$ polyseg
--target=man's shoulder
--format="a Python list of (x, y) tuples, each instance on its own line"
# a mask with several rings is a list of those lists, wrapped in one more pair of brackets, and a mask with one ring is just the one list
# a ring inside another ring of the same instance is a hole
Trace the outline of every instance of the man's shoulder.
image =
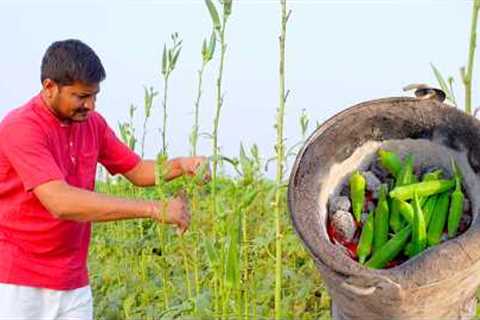
[(5, 116), (0, 122), (0, 130), (3, 130), (5, 128), (9, 128), (22, 127), (26, 125), (37, 125), (37, 120), (32, 114), (32, 105), (31, 101), (26, 103), (9, 111)]

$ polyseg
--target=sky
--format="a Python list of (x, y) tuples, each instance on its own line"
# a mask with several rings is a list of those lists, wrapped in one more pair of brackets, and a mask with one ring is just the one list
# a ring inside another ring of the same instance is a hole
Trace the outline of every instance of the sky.
[[(170, 35), (176, 31), (184, 42), (177, 66), (169, 79), (167, 132), (170, 157), (187, 156), (190, 150), (188, 137), (193, 123), (193, 113), (198, 84), (197, 73), (201, 65), (200, 44), (211, 33), (212, 23), (204, 1), (184, 0), (171, 1), (153, 0), (124, 1), (120, 0), (76, 1), (0, 0), (0, 119), (10, 110), (23, 104), (40, 90), (40, 62), (45, 51), (52, 42), (69, 38), (79, 39), (91, 46), (101, 59), (108, 75), (97, 99), (97, 109), (117, 132), (117, 123), (128, 120), (128, 110), (131, 103), (138, 107), (135, 117), (137, 134), (141, 134), (144, 86), (152, 87), (161, 94), (155, 101), (148, 129), (145, 156), (150, 158), (160, 151), (161, 139), (159, 131), (162, 121), (163, 80), (160, 72), (163, 46), (171, 44)], [(452, 75), (455, 80), (455, 92), (460, 104), (464, 95), (458, 69), (466, 64), (471, 20), (472, 1), (458, 0), (399, 0), (355, 1), (291, 0), (286, 2), (292, 11), (287, 28), (286, 51), (286, 84), (290, 92), (286, 107), (286, 145), (291, 146), (301, 141), (299, 118), (304, 109), (310, 120), (309, 134), (317, 122), (321, 123), (342, 110), (361, 102), (386, 97), (412, 95), (401, 90), (410, 83), (437, 84), (430, 65), (434, 64), (446, 77)], [(226, 28), (227, 49), (224, 71), (224, 104), (220, 117), (219, 140), (223, 155), (237, 157), (241, 141), (248, 147), (256, 143), (264, 159), (274, 155), (275, 131), (273, 127), (279, 102), (279, 63), (280, 1), (248, 0), (234, 0), (233, 11)], [(218, 49), (213, 62), (206, 67), (203, 83), (203, 94), (200, 106), (200, 132), (212, 132), (215, 107), (215, 80), (218, 74)], [(211, 141), (204, 135), (199, 141), (199, 153), (211, 155)], [(474, 72), (474, 87), (478, 83), (479, 73)]]

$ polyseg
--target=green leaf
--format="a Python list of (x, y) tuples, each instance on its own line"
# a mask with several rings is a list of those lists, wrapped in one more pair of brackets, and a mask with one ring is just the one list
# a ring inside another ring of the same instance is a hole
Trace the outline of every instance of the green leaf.
[(205, 237), (204, 240), (204, 245), (207, 252), (208, 257), (210, 265), (211, 265), (212, 269), (216, 269), (219, 264), (219, 258), (217, 253), (211, 241), (208, 237)]
[(213, 57), (215, 51), (216, 43), (216, 36), (214, 31), (212, 31), (212, 33), (210, 37), (209, 45), (208, 50), (208, 61), (210, 61)]
[(126, 143), (128, 142), (128, 138), (126, 132), (126, 125), (128, 124), (124, 123), (118, 122), (118, 126), (121, 136), (122, 141)]
[(162, 59), (162, 75), (164, 75), (165, 77), (167, 70), (167, 53), (166, 44), (164, 44), (163, 54)]
[(204, 62), (208, 61), (208, 56), (209, 52), (208, 51), (206, 39), (204, 39), (202, 43), (202, 47), (201, 52), (202, 59)]
[(172, 60), (173, 56), (172, 49), (168, 49), (168, 61), (169, 66), (167, 70), (172, 70)]
[(250, 166), (250, 162), (249, 159), (246, 154), (243, 145), (243, 143), (241, 143), (240, 148), (239, 160), (243, 171), (247, 171)]
[(215, 6), (211, 0), (205, 0), (207, 6), (210, 13), (211, 18), (213, 23), (213, 25), (216, 30), (220, 30), (221, 29), (221, 25), (218, 13)]
[(449, 89), (446, 82), (443, 77), (439, 70), (431, 63), (432, 64), (430, 64), (433, 70), (435, 76), (439, 84), (444, 92), (448, 95), (450, 95)]
[(234, 1), (230, 0), (225, 0), (223, 1), (224, 5), (224, 14), (227, 16), (231, 14), (232, 8), (232, 2)]
[(176, 52), (173, 57), (171, 67), (172, 71), (175, 68), (177, 60), (181, 51), (181, 46)]
[(135, 151), (135, 148), (137, 140), (134, 136), (133, 133), (130, 137), (129, 143), (128, 144), (131, 150), (134, 151)]
[(243, 200), (241, 206), (241, 208), (248, 208), (253, 202), (258, 194), (259, 190), (251, 189), (244, 195)]
[(456, 100), (453, 89), (453, 84), (454, 80), (452, 76), (450, 76), (447, 81), (448, 81), (449, 86), (451, 95), (450, 98), (451, 101), (456, 108), (457, 105)]
[(175, 32), (171, 34), (171, 38), (174, 43), (175, 43), (178, 38), (178, 32)]
[(309, 123), (309, 119), (305, 109), (302, 109), (302, 112), (299, 121), (300, 121), (301, 133), (304, 138), (307, 132)]
[(132, 104), (131, 103), (129, 110), (129, 114), (130, 118), (133, 118), (134, 117), (134, 113), (136, 109), (136, 107)]
[(240, 276), (239, 259), (240, 251), (239, 247), (240, 237), (239, 238), (241, 222), (239, 214), (234, 218), (237, 218), (237, 223), (230, 223), (228, 230), (229, 242), (227, 255), (226, 268), (226, 280), (227, 286), (232, 287), (238, 288), (240, 283)]
[(257, 144), (253, 144), (253, 146), (251, 148), (251, 152), (252, 156), (256, 159), (259, 159), (259, 149)]

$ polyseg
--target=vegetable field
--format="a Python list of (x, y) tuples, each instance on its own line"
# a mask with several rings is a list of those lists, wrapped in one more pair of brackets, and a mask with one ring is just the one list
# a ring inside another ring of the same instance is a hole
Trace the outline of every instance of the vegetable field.
[[(147, 198), (158, 198), (158, 192), (165, 194), (173, 193), (182, 188), (187, 189), (192, 200), (192, 223), (189, 231), (182, 237), (177, 236), (172, 228), (159, 225), (149, 220), (96, 224), (90, 256), (90, 271), (97, 319), (273, 319), (275, 275), (273, 271), (275, 260), (275, 219), (271, 206), (273, 187), (272, 182), (264, 178), (243, 176), (235, 179), (220, 175), (218, 179), (218, 216), (213, 218), (209, 197), (211, 185), (192, 187), (187, 180), (172, 182), (163, 188), (144, 190), (133, 188), (123, 181), (98, 185), (99, 190), (119, 195)], [(286, 211), (286, 203), (282, 200), (283, 251), (282, 256), (282, 318), (299, 319), (329, 319), (330, 299), (311, 259), (292, 230)]]
[[(96, 319), (326, 319), (330, 319), (331, 300), (311, 258), (296, 235), (291, 224), (286, 201), (289, 165), (303, 141), (287, 145), (284, 130), (285, 110), (288, 106), (289, 91), (286, 87), (285, 47), (288, 42), (287, 27), (290, 15), (286, 0), (279, 0), (278, 39), (279, 56), (277, 108), (272, 111), (272, 124), (275, 129), (274, 150), (261, 150), (255, 145), (241, 145), (237, 155), (226, 155), (221, 152), (222, 137), (218, 135), (224, 105), (224, 85), (225, 61), (228, 57), (228, 23), (235, 10), (232, 0), (205, 0), (205, 12), (212, 21), (212, 31), (200, 44), (201, 62), (198, 67), (197, 90), (192, 106), (193, 121), (189, 137), (176, 137), (190, 140), (190, 155), (206, 155), (210, 157), (212, 180), (205, 184), (197, 177), (185, 177), (166, 183), (159, 177), (157, 186), (149, 188), (136, 188), (122, 178), (109, 176), (102, 171), (96, 185), (97, 191), (125, 197), (162, 200), (183, 191), (189, 196), (193, 222), (184, 236), (178, 236), (172, 227), (158, 224), (150, 220), (136, 220), (95, 224), (89, 258), (89, 264)], [(153, 88), (145, 88), (144, 107), (140, 109), (133, 105), (124, 113), (129, 119), (118, 125), (121, 139), (139, 154), (144, 155), (146, 138), (162, 141), (157, 160), (178, 156), (169, 154), (169, 144), (168, 115), (170, 111), (169, 78), (174, 77), (176, 65), (182, 63), (182, 36), (174, 32), (163, 49), (161, 74), (163, 81), (158, 92)], [(480, 1), (475, 0), (473, 5), (472, 30), (467, 69), (462, 69), (462, 82), (465, 86), (465, 112), (472, 113), (471, 91), (476, 22), (480, 5)], [(439, 70), (432, 66), (437, 80), (446, 93), (448, 102), (457, 105), (452, 89), (452, 76), (445, 81)], [(214, 101), (203, 101), (204, 77), (205, 73), (213, 73), (215, 77)], [(313, 129), (306, 114), (302, 113), (299, 117), (299, 130), (304, 140)], [(214, 116), (208, 124), (198, 123), (203, 107), (214, 111)], [(154, 108), (162, 114), (162, 123), (150, 123), (151, 115)], [(209, 150), (198, 150), (198, 139), (206, 138), (212, 146)], [(134, 118), (143, 118), (143, 127), (134, 127)], [(202, 138), (200, 127), (213, 129)], [(268, 178), (265, 167), (274, 170), (274, 178)], [(217, 61), (215, 70), (209, 65), (212, 60)], [(361, 212), (354, 208), (356, 216), (360, 217)]]
[[(285, 87), (285, 57), (286, 27), (290, 13), (285, 0), (280, 1), (281, 8), (279, 46), (280, 52), (279, 91), (279, 106), (273, 120), (276, 131), (274, 156), (266, 160), (256, 145), (240, 147), (238, 156), (228, 156), (221, 154), (218, 132), (223, 104), (223, 78), (228, 40), (225, 33), (232, 11), (232, 1), (216, 2), (205, 0), (206, 8), (211, 18), (213, 29), (201, 46), (201, 63), (198, 73), (198, 90), (192, 108), (195, 115), (190, 136), (191, 154), (196, 156), (200, 133), (199, 115), (202, 105), (203, 77), (211, 60), (218, 59), (218, 68), (215, 72), (215, 102), (208, 101), (208, 107), (214, 106), (213, 130), (207, 137), (211, 143), (211, 150), (202, 153), (210, 156), (212, 179), (208, 184), (203, 184), (198, 177), (178, 179), (167, 184), (159, 177), (157, 186), (147, 189), (135, 188), (121, 178), (105, 176), (97, 182), (97, 191), (122, 196), (147, 199), (164, 199), (182, 190), (188, 194), (193, 218), (189, 231), (183, 236), (177, 236), (171, 227), (160, 225), (149, 220), (96, 224), (90, 254), (90, 269), (95, 305), (96, 319), (282, 319), (328, 319), (330, 315), (330, 299), (312, 261), (294, 233), (290, 224), (286, 201), (287, 163), (301, 144), (285, 145), (283, 123), (288, 92)], [(168, 90), (169, 78), (174, 75), (176, 65), (181, 61), (182, 39), (174, 32), (170, 42), (165, 44), (162, 59), (163, 91), (161, 95), (152, 88), (145, 88), (142, 129), (135, 128), (133, 119), (137, 116), (137, 107), (131, 106), (128, 113), (130, 119), (118, 125), (122, 140), (140, 154), (144, 156), (146, 134), (153, 108), (158, 104), (163, 114), (160, 132), (162, 147), (158, 154), (159, 164), (168, 156)], [(305, 139), (309, 123), (308, 117), (303, 112), (300, 116), (300, 129)], [(275, 180), (268, 179), (265, 175), (266, 166), (275, 167)], [(162, 98), (157, 104), (157, 96)]]

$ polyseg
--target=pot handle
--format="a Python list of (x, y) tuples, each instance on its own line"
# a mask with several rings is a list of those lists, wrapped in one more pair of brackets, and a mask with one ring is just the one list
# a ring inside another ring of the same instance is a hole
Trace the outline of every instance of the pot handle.
[(339, 285), (343, 288), (351, 292), (356, 295), (361, 296), (365, 296), (373, 294), (373, 293), (376, 289), (377, 288), (373, 286), (367, 287), (361, 287), (350, 284), (346, 282), (343, 282)]
[(403, 88), (403, 91), (406, 91), (415, 90), (414, 93), (417, 98), (422, 100), (429, 99), (433, 99), (438, 101), (441, 102), (445, 101), (446, 97), (446, 95), (444, 91), (440, 89), (428, 86), (429, 85), (423, 84), (410, 84)]

